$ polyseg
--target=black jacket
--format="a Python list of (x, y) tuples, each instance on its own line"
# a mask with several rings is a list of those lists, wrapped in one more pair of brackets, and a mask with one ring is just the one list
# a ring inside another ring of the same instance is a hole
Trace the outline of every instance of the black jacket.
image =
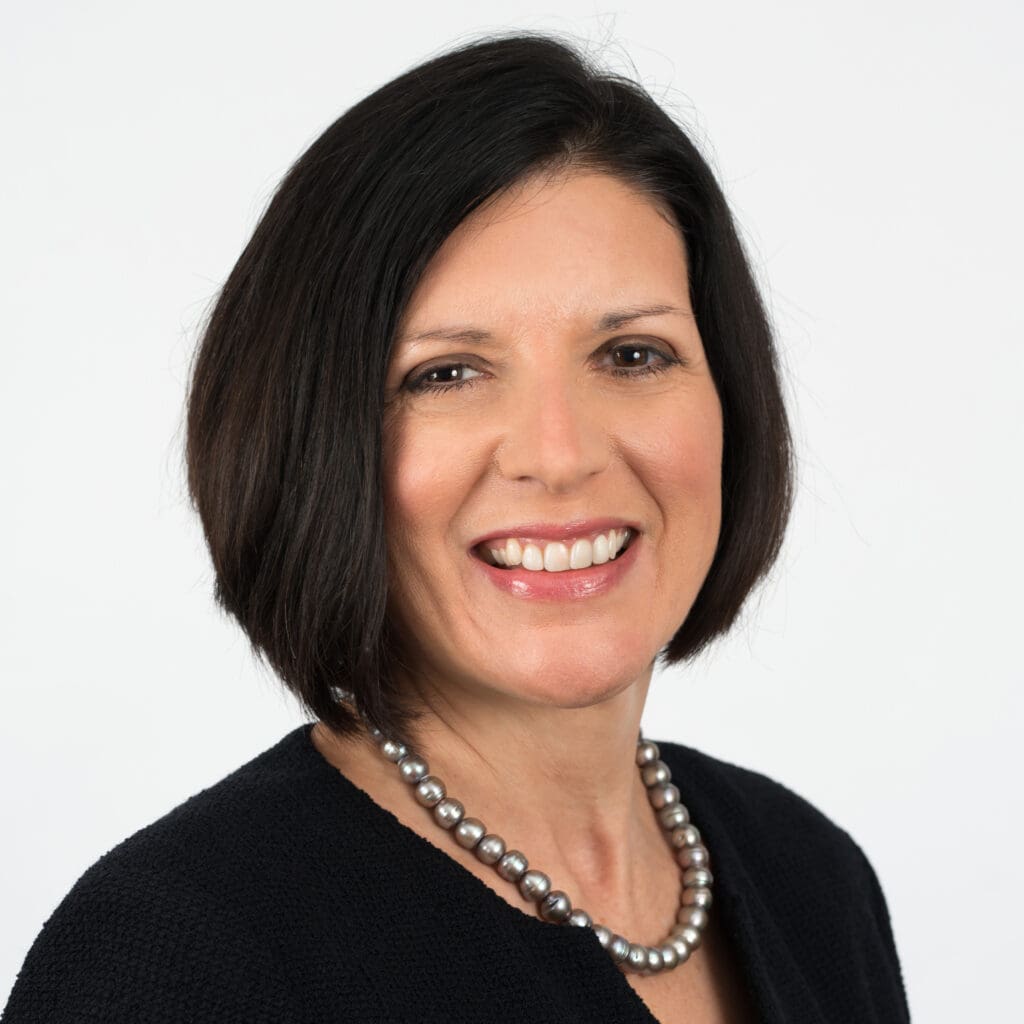
[[(311, 742), (308, 722), (224, 778), (120, 843), (87, 869), (48, 919), (27, 954), (5, 1009), (2, 1024), (207, 1024), (326, 1024), (336, 1022), (518, 1024), (652, 1024), (655, 1019), (589, 929), (551, 924), (516, 909), (448, 855), (411, 830), (325, 761)], [(869, 862), (852, 839), (807, 802), (768, 778), (678, 744), (660, 742), (662, 754), (711, 852), (715, 881), (714, 908), (734, 949), (762, 1022), (898, 1023), (910, 1018), (884, 896)]]

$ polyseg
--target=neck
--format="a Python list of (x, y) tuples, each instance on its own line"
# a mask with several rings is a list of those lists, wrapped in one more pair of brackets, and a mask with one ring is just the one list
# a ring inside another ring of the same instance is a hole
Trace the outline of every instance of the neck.
[(426, 712), (414, 728), (413, 748), (427, 760), (431, 772), (444, 780), (448, 793), (463, 802), (467, 815), (477, 817), (552, 879), (553, 887), (567, 891), (575, 905), (598, 908), (625, 928), (627, 921), (648, 922), (651, 907), (666, 907), (663, 891), (678, 885), (678, 872), (641, 779), (635, 758), (640, 719), (650, 681), (650, 670), (642, 679), (598, 704), (574, 709), (526, 703), (493, 691), (458, 692), (457, 699), (446, 699), (442, 690), (417, 687)]

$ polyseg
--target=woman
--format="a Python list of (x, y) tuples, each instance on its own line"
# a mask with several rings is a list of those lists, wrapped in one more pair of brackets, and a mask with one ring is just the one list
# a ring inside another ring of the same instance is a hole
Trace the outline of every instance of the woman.
[(791, 447), (770, 329), (722, 194), (706, 164), (680, 129), (637, 85), (602, 73), (571, 47), (551, 37), (523, 34), (479, 41), (439, 56), (382, 87), (332, 124), (289, 171), (217, 300), (194, 365), (188, 412), (188, 478), (216, 569), (216, 597), (315, 719), (107, 853), (84, 874), (41, 930), (17, 979), (5, 1021), (73, 1021), (903, 1021), (909, 1017), (885, 902), (871, 866), (849, 835), (780, 784), (678, 744), (642, 738), (639, 723), (655, 663), (680, 664), (725, 632), (778, 553), (791, 503)]

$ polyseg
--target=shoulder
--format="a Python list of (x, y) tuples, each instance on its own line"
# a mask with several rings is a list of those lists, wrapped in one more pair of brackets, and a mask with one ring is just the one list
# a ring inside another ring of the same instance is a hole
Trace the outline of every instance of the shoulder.
[(768, 775), (712, 756), (678, 743), (658, 743), (698, 827), (722, 845), (735, 853), (735, 863), (760, 901), (776, 908), (780, 914), (811, 911), (842, 925), (888, 930), (889, 918), (877, 876), (866, 854), (852, 835), (805, 797)]
[(273, 928), (252, 899), (254, 871), (284, 855), (289, 814), (275, 815), (294, 801), (294, 774), (302, 764), (291, 764), (288, 755), (299, 730), (117, 844), (87, 868), (44, 923), (24, 959), (2, 1019), (5, 1024), (79, 1022), (153, 1019), (151, 1011), (159, 1004), (174, 1019), (213, 1020), (241, 1012), (251, 1021), (290, 1020), (292, 995), (275, 961)]
[(231, 772), (195, 793), (100, 856), (79, 879), (70, 895), (130, 887), (136, 878), (157, 877), (172, 887), (186, 886), (197, 896), (205, 891), (222, 897), (227, 892), (235, 892), (269, 865), (290, 858), (305, 821), (316, 816), (318, 794), (325, 782), (315, 759), (310, 757), (306, 737), (307, 726), (300, 726)]
[(854, 837), (806, 798), (765, 774), (711, 756), (679, 743), (657, 742), (698, 828), (707, 838), (717, 885), (729, 884), (733, 898), (740, 900), (766, 946), (780, 943), (793, 951), (808, 977), (819, 977), (822, 992), (838, 988), (842, 972), (847, 972), (848, 992), (870, 992), (876, 1006), (890, 1007), (892, 1019), (907, 1020), (906, 995), (886, 901), (872, 864)]
[(880, 890), (877, 876), (865, 853), (851, 834), (804, 796), (766, 774), (712, 756), (682, 744), (663, 742), (658, 745), (694, 815), (698, 812), (737, 850), (746, 873), (758, 890), (806, 900), (813, 897), (820, 909), (859, 914), (869, 905), (876, 911)]
[[(756, 843), (768, 857), (770, 868), (772, 856), (812, 857), (817, 863), (862, 870), (867, 861), (864, 853), (850, 834), (809, 800), (786, 785), (761, 772), (726, 761), (681, 744), (663, 741), (658, 743), (663, 758), (673, 771), (673, 778), (689, 800), (706, 809), (738, 844)], [(756, 860), (749, 860), (750, 867), (756, 867)]]

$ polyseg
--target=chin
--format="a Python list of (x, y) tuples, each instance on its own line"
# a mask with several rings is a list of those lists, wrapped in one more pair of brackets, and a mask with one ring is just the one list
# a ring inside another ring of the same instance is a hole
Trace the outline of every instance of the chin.
[(621, 663), (611, 671), (608, 662), (596, 663), (591, 659), (582, 664), (577, 660), (566, 662), (564, 658), (553, 659), (544, 667), (522, 673), (519, 677), (510, 679), (505, 673), (501, 687), (503, 691), (524, 701), (544, 706), (571, 709), (595, 706), (618, 695), (649, 673), (654, 659), (646, 653), (627, 664)]

